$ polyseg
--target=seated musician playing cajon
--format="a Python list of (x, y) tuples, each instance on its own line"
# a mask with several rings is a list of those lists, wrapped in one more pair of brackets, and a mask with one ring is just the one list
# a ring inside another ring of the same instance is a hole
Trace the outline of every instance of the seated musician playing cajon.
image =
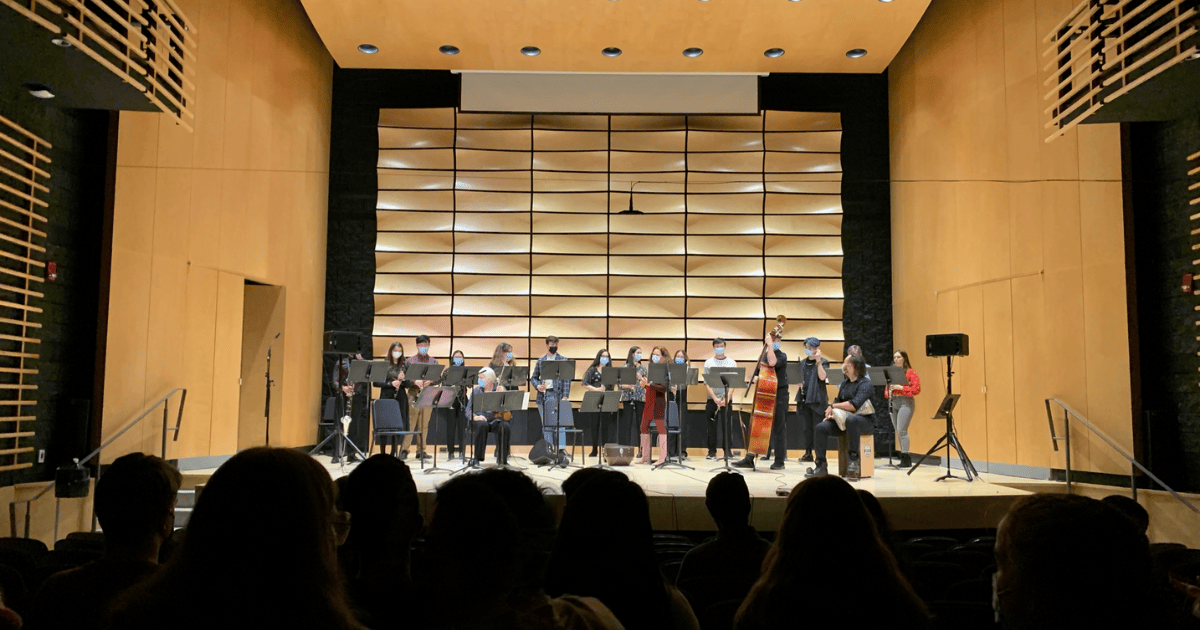
[(465, 414), (471, 423), (474, 440), (474, 455), (470, 465), (477, 466), (485, 455), (488, 433), (497, 433), (496, 460), (498, 465), (505, 465), (507, 461), (510, 428), (508, 422), (495, 412), (474, 411), (475, 395), (487, 392), (503, 391), (503, 387), (497, 386), (495, 372), (490, 368), (484, 367), (479, 370), (477, 383), (465, 408)]
[[(815, 467), (807, 470), (806, 478), (828, 475), (826, 455), (828, 437), (845, 434), (848, 439), (849, 462), (847, 468), (847, 478), (858, 478), (860, 469), (859, 456), (860, 435), (873, 432), (874, 424), (871, 415), (858, 413), (868, 401), (874, 389), (866, 373), (866, 365), (861, 357), (851, 354), (845, 359), (842, 367), (845, 377), (833, 402), (826, 408), (825, 418), (814, 430)], [(834, 413), (841, 409), (844, 413)]]

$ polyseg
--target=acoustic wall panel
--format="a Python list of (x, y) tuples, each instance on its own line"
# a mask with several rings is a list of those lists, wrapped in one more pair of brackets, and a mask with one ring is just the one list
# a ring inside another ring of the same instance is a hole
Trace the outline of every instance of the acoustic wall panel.
[(620, 364), (631, 346), (683, 348), (697, 361), (710, 355), (712, 337), (727, 338), (730, 356), (749, 364), (761, 348), (761, 337), (780, 313), (790, 318), (784, 347), (793, 357), (802, 354), (797, 339), (820, 336), (833, 356), (842, 351), (840, 120), (836, 114), (768, 112), (750, 116), (643, 116), (472, 114), (446, 110), (382, 110), (380, 128), (375, 347), (380, 352), (395, 337), (410, 347), (416, 334), (431, 334), (439, 359), (459, 348), (472, 366), (487, 362), (499, 341), (511, 342), (519, 362), (532, 361), (543, 352), (545, 335), (558, 335), (562, 353), (585, 363), (606, 346)]

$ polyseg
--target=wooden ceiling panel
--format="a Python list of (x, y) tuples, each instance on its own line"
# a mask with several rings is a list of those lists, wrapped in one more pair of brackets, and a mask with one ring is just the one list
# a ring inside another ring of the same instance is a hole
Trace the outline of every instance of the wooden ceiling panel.
[[(719, 2), (627, 2), (539, 0), (440, 0), (436, 2), (385, 2), (378, 0), (301, 0), (311, 20), (338, 65), (344, 68), (385, 68), (579, 72), (777, 72), (882, 73), (908, 37), (929, 4), (929, 0), (903, 0), (885, 3), (877, 0), (806, 0), (802, 2), (751, 0), (723, 0)], [(686, 47), (701, 47), (704, 55), (692, 59), (681, 54)], [(539, 46), (541, 54), (532, 58), (519, 53), (523, 46)], [(869, 51), (860, 59), (848, 59), (846, 52), (859, 47)], [(377, 54), (363, 54), (356, 49), (361, 43), (378, 46)], [(461, 51), (452, 57), (438, 52), (441, 45), (453, 45)], [(622, 48), (619, 58), (600, 55), (605, 47)], [(763, 53), (770, 48), (784, 48), (784, 55), (769, 59)]]

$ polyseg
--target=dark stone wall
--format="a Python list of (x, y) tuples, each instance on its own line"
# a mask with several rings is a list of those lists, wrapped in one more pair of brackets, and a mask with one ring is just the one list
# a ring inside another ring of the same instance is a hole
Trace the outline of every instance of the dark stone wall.
[[(37, 332), (43, 343), (38, 345), (39, 360), (25, 364), (40, 370), (36, 378), (36, 436), (21, 440), (21, 446), (34, 446), (35, 452), (22, 455), (20, 460), (36, 463), (31, 469), (0, 474), (0, 486), (51, 478), (54, 467), (89, 452), (90, 419), (97, 414), (95, 400), (100, 274), (105, 192), (108, 157), (109, 112), (93, 110), (62, 110), (32, 97), (18, 86), (4, 86), (0, 91), (0, 114), (52, 143), (48, 206), (43, 211), (49, 224), (37, 226), (48, 234), (44, 244), (46, 253), (34, 252), (33, 259), (57, 262), (59, 280), (32, 287), (46, 295), (32, 302), (44, 311), (31, 317), (44, 326)], [(36, 464), (37, 450), (46, 449), (46, 463)]]
[(1194, 193), (1188, 192), (1187, 156), (1200, 150), (1200, 115), (1168, 122), (1129, 124), (1127, 129), (1131, 174), (1134, 264), (1136, 269), (1137, 362), (1132, 366), (1141, 376), (1141, 393), (1144, 415), (1141, 439), (1148, 468), (1178, 490), (1200, 491), (1200, 364), (1196, 306), (1200, 299), (1181, 290), (1182, 274), (1200, 271), (1191, 262), (1198, 257), (1191, 247), (1198, 240), (1188, 233), (1200, 223), (1188, 220), (1197, 207), (1187, 205)]

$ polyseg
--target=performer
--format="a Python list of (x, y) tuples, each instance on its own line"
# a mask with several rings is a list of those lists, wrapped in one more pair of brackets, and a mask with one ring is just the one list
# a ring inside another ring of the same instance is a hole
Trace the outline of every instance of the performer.
[(492, 358), (488, 365), (492, 369), (497, 372), (497, 378), (500, 378), (499, 370), (506, 367), (512, 368), (515, 364), (512, 346), (505, 342), (501, 342), (496, 347)]
[[(706, 439), (707, 451), (706, 459), (716, 459), (717, 439), (718, 434), (722, 433), (719, 420), (724, 418), (726, 406), (729, 402), (725, 388), (705, 382), (708, 398), (706, 403), (707, 433)], [(723, 338), (717, 338), (712, 341), (714, 356), (706, 360), (704, 364), (704, 371), (708, 372), (715, 368), (736, 368), (736, 362), (725, 355), (726, 343)], [(730, 444), (726, 443), (724, 449), (726, 457), (731, 457)]]
[(802, 447), (804, 452), (799, 462), (813, 462), (814, 427), (824, 419), (824, 411), (828, 404), (826, 382), (829, 363), (823, 356), (820, 346), (821, 342), (815, 337), (808, 337), (804, 343), (806, 357), (801, 363), (801, 379), (796, 396), (797, 412), (801, 434)]
[[(400, 413), (405, 427), (408, 427), (408, 408), (407, 397), (403, 394), (411, 384), (404, 380), (405, 355), (403, 346), (401, 342), (397, 341), (391, 344), (384, 359), (390, 364), (385, 381), (372, 383), (381, 388), (380, 399), (393, 399), (399, 402)], [(395, 456), (400, 442), (399, 436), (389, 435), (379, 436), (378, 444), (381, 453), (385, 453), (385, 447), (390, 445), (390, 454)]]
[[(673, 456), (677, 455), (682, 460), (687, 460), (686, 419), (688, 386), (686, 381), (682, 384), (672, 385), (671, 390), (672, 397), (668, 399), (676, 403), (677, 407), (680, 435), (677, 443), (668, 443), (668, 452)], [(674, 363), (691, 367), (685, 349), (679, 349), (674, 356)], [(675, 452), (678, 447), (679, 453)]]
[[(461, 457), (465, 457), (464, 424), (464, 407), (466, 387), (464, 386), (455, 399), (449, 411), (449, 421), (445, 429), (446, 435), (447, 459), (453, 459), (457, 451)], [(465, 354), (460, 350), (455, 350), (451, 358), (451, 366), (460, 367), (465, 365)]]
[(893, 356), (893, 362), (896, 366), (903, 367), (906, 371), (907, 386), (899, 385), (889, 385), (884, 393), (890, 398), (890, 405), (892, 420), (900, 441), (900, 447), (899, 458), (901, 467), (911, 467), (911, 457), (908, 451), (910, 444), (908, 430), (915, 408), (915, 402), (914, 397), (921, 392), (919, 376), (911, 366), (906, 350), (897, 350)]
[[(781, 470), (785, 468), (786, 452), (786, 418), (790, 402), (786, 367), (787, 363), (787, 356), (781, 349), (781, 333), (772, 332), (763, 339), (770, 346), (770, 350), (763, 353), (761, 361), (756, 366), (751, 382), (752, 384), (758, 381), (760, 370), (765, 367), (773, 368), (777, 382), (774, 409), (774, 419), (772, 423), (769, 448), (774, 451), (774, 463), (770, 466), (770, 470)], [(747, 449), (747, 456), (732, 465), (741, 468), (754, 468), (754, 454)]]
[[(602, 382), (602, 370), (610, 366), (611, 356), (607, 349), (601, 349), (597, 354), (594, 361), (585, 373), (582, 384), (586, 391), (613, 391), (613, 385), (604, 386)], [(597, 412), (592, 422), (594, 441), (589, 457), (598, 457), (599, 448), (603, 445), (605, 434), (602, 430), (602, 420), (607, 421), (607, 425), (611, 428), (614, 420), (612, 413)]]
[[(646, 368), (641, 364), (642, 356), (640, 347), (632, 346), (629, 350), (625, 367), (636, 367), (637, 383), (622, 385), (623, 417), (618, 424), (618, 441), (624, 445), (635, 428), (639, 426), (643, 411), (645, 398)], [(620, 425), (624, 423), (624, 428)]]
[[(655, 466), (665, 463), (667, 455), (667, 432), (666, 422), (667, 386), (646, 381), (645, 386), (645, 397), (643, 413), (640, 425), (640, 448), (642, 452), (640, 463), (650, 464), (650, 442), (649, 429), (651, 421), (655, 423), (658, 436), (658, 445), (659, 457), (655, 462)], [(665, 347), (654, 347), (651, 353), (651, 363), (664, 363), (668, 352)]]
[[(344, 412), (347, 397), (350, 397), (351, 407), (350, 412), (351, 422), (345, 432), (347, 438), (361, 449), (362, 445), (366, 445), (369, 438), (369, 425), (367, 409), (369, 402), (369, 389), (365, 383), (349, 383), (350, 361), (363, 359), (361, 353), (350, 357), (340, 357), (331, 375), (331, 383), (336, 391), (341, 392), (339, 408)], [(360, 457), (351, 449), (346, 449), (347, 462), (358, 462)], [(335, 449), (332, 463), (341, 463), (340, 443)]]
[(488, 434), (495, 433), (497, 445), (495, 452), (497, 465), (506, 465), (510, 438), (510, 426), (508, 421), (495, 412), (476, 411), (473, 407), (475, 396), (482, 393), (496, 391), (503, 391), (504, 388), (497, 385), (495, 372), (490, 368), (484, 367), (479, 370), (477, 382), (465, 407), (465, 418), (470, 419), (474, 440), (474, 453), (470, 465), (478, 466), (485, 456)]
[[(428, 429), (428, 424), (431, 408), (427, 407), (416, 407), (415, 402), (421, 390), (430, 385), (430, 381), (422, 380), (411, 382), (412, 384), (408, 391), (413, 407), (408, 415), (411, 420), (410, 430), (421, 432), (421, 444), (418, 448), (417, 459), (425, 459), (429, 457), (424, 448), (427, 439)], [(441, 364), (429, 354), (430, 338), (426, 335), (420, 335), (415, 338), (418, 354), (407, 359), (406, 367), (415, 364)], [(413, 435), (404, 435), (401, 450), (401, 459), (406, 459)]]
[[(542, 418), (543, 436), (547, 443), (551, 445), (557, 444), (557, 449), (562, 450), (565, 446), (565, 433), (555, 431), (554, 427), (558, 425), (557, 410), (560, 401), (568, 399), (571, 382), (566, 379), (541, 379), (541, 372), (542, 366), (545, 361), (567, 361), (566, 357), (558, 353), (558, 337), (551, 335), (545, 339), (546, 353), (539, 358), (531, 376), (530, 381), (538, 392), (537, 399), (538, 408)], [(550, 409), (554, 409), (552, 413), (546, 413)]]
[[(815, 468), (809, 468), (806, 477), (824, 476), (828, 474), (826, 451), (828, 437), (845, 434), (848, 438), (849, 462), (847, 468), (847, 477), (857, 479), (860, 469), (858, 453), (861, 433), (870, 433), (874, 426), (871, 414), (861, 414), (857, 413), (868, 401), (873, 391), (872, 383), (867, 375), (865, 362), (857, 355), (852, 354), (847, 356), (842, 366), (846, 379), (839, 387), (839, 391), (833, 402), (826, 408), (825, 419), (814, 429)], [(848, 412), (843, 422), (837, 419), (834, 412), (835, 408)]]

